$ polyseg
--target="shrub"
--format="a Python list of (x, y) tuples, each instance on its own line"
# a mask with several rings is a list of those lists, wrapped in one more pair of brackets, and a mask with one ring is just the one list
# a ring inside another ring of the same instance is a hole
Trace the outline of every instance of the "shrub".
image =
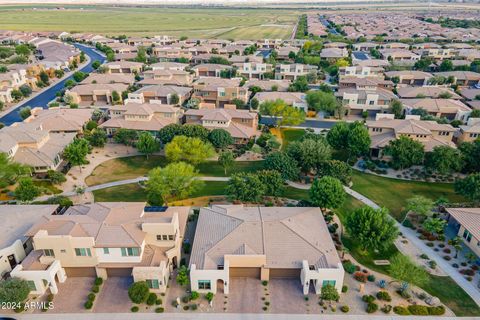
[(446, 247), (443, 251), (443, 252), (448, 254), (451, 253), (451, 249), (447, 248)]
[(420, 305), (409, 305), (408, 307), (408, 311), (413, 315), (428, 315), (429, 313), (427, 307), (428, 306)]
[(95, 282), (94, 282), (96, 286), (99, 286), (103, 284), (103, 278), (99, 277), (98, 276), (95, 280)]
[(198, 306), (197, 304), (192, 304), (191, 306), (190, 304), (190, 309), (193, 311), (197, 310)]
[(367, 280), (367, 274), (363, 272), (358, 271), (354, 273), (354, 277), (357, 281), (365, 283)]
[(446, 261), (450, 261), (451, 259), (451, 257), (447, 255), (443, 257)]
[(341, 289), (342, 293), (346, 293), (348, 290), (348, 286), (347, 285), (343, 285), (342, 287), (342, 291)]
[(158, 298), (155, 302), (156, 305), (161, 305), (163, 303), (162, 299)]
[(378, 305), (376, 303), (370, 302), (367, 305), (366, 312), (369, 313), (373, 313), (377, 311), (378, 309)]
[(88, 294), (87, 298), (88, 300), (93, 302), (94, 301), (96, 297), (94, 293), (89, 293), (91, 294)]
[(423, 254), (420, 255), (420, 258), (427, 260), (429, 259), (428, 255), (427, 255), (423, 253)]
[(352, 274), (356, 271), (356, 267), (353, 263), (349, 261), (345, 261), (343, 264), (344, 269), (347, 273)]
[(425, 244), (429, 247), (433, 247), (434, 245), (434, 243), (433, 242), (429, 242)]
[(163, 313), (164, 312), (164, 308), (163, 307), (159, 307), (155, 309), (155, 312), (158, 313)]
[(154, 293), (149, 293), (146, 303), (148, 304), (146, 305), (153, 305), (155, 304), (157, 299), (157, 295)]
[(410, 315), (410, 313), (408, 309), (404, 307), (400, 306), (395, 306), (393, 309), (394, 313), (400, 315)]
[(373, 303), (371, 302), (375, 301), (375, 297), (371, 295), (363, 295), (362, 298), (363, 301), (369, 303)]
[(437, 306), (433, 307), (427, 307), (427, 308), (429, 315), (443, 315), (445, 312), (445, 307), (443, 306)]
[(392, 306), (390, 305), (384, 305), (381, 309), (381, 311), (387, 314), (391, 312), (392, 308)]
[(367, 277), (367, 280), (370, 282), (374, 282), (376, 278), (375, 277), (373, 274), (369, 274)]
[(411, 298), (411, 297), (410, 293), (406, 290), (398, 290), (396, 291), (402, 298), (407, 299)]
[(376, 295), (377, 299), (385, 301), (390, 302), (392, 299), (390, 295), (387, 291), (379, 291)]
[(403, 223), (401, 224), (404, 226), (408, 228), (413, 228), (413, 224), (412, 223), (409, 219), (405, 219)]
[(52, 294), (48, 294), (47, 299), (48, 302), (52, 302), (54, 298), (54, 295)]
[(205, 296), (205, 297), (207, 300), (207, 301), (211, 302), (213, 300), (214, 296), (215, 295), (211, 292), (208, 292)]
[(340, 310), (344, 313), (348, 313), (349, 311), (349, 306), (345, 305), (344, 305), (340, 307)]
[(98, 293), (99, 291), (99, 286), (98, 285), (94, 285), (92, 288), (92, 292), (94, 293)]
[(261, 282), (263, 286), (267, 286), (268, 285), (268, 281), (264, 280)]
[(452, 267), (457, 268), (459, 268), (459, 265), (457, 263), (453, 263), (452, 266)]
[(132, 302), (139, 304), (145, 302), (147, 299), (149, 295), (149, 289), (147, 283), (144, 281), (140, 281), (132, 284), (128, 290), (128, 294)]
[(437, 265), (436, 261), (433, 261), (433, 260), (429, 262), (429, 264), (430, 268), (435, 269)]
[(199, 298), (199, 293), (195, 291), (192, 291), (190, 295), (190, 300), (195, 300)]
[(131, 307), (130, 311), (131, 309), (131, 312), (138, 312), (139, 311), (139, 307), (138, 306), (135, 306)]
[(93, 307), (93, 302), (89, 300), (87, 300), (84, 304), (85, 309), (89, 310), (90, 309)]
[(190, 302), (190, 296), (187, 295), (182, 297), (182, 302), (185, 303), (186, 303)]

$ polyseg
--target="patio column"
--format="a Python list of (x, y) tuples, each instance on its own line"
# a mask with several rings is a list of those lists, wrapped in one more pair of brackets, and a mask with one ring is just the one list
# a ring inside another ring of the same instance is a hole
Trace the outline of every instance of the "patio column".
[[(62, 268), (61, 267), (57, 273), (56, 272), (59, 281), (60, 283), (64, 283), (66, 281), (67, 277), (67, 276), (64, 269)], [(55, 283), (55, 279), (53, 279), (52, 283)]]

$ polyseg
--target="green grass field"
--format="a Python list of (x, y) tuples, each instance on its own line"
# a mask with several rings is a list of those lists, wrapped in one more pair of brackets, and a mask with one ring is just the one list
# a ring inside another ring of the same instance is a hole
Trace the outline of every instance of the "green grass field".
[(65, 6), (66, 10), (56, 10), (48, 6), (37, 6), (36, 11), (27, 6), (0, 6), (0, 29), (27, 31), (57, 31), (98, 33), (108, 35), (118, 35), (122, 34), (140, 36), (150, 36), (164, 34), (194, 38), (252, 39), (275, 38), (289, 38), (299, 15), (298, 11), (279, 9), (274, 10), (260, 9), (213, 9), (195, 8), (191, 9), (181, 8), (161, 8), (157, 7), (145, 8), (97, 6), (86, 6), (82, 8), (75, 6)]

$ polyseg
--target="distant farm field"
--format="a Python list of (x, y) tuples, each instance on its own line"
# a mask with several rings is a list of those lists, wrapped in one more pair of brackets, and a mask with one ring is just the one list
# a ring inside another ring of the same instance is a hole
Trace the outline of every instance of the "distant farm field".
[(73, 7), (62, 10), (46, 7), (37, 8), (0, 6), (0, 29), (27, 31), (57, 31), (98, 33), (108, 35), (117, 35), (121, 34), (141, 36), (150, 36), (162, 34), (181, 36), (209, 38), (238, 39), (289, 38), (300, 13), (294, 10), (236, 9), (207, 9), (197, 8), (191, 9), (169, 8), (137, 8), (93, 6), (83, 8)]

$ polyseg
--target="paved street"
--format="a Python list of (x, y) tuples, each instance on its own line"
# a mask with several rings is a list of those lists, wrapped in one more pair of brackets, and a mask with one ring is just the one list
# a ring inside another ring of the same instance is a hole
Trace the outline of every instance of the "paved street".
[[(20, 122), (22, 120), (19, 114), (19, 110), (23, 107), (28, 106), (32, 108), (37, 107), (47, 108), (49, 102), (56, 98), (56, 93), (65, 87), (65, 82), (70, 79), (74, 76), (72, 75), (56, 83), (39, 94), (23, 102), (15, 107), (10, 109), (7, 113), (0, 118), (0, 122), (7, 126), (8, 126), (15, 122)], [(96, 60), (103, 62), (106, 59), (95, 50), (90, 47), (83, 45), (79, 44), (75, 44), (75, 46), (83, 51), (90, 59), (89, 63), (85, 66), (78, 71), (90, 73), (93, 69), (91, 64)]]

